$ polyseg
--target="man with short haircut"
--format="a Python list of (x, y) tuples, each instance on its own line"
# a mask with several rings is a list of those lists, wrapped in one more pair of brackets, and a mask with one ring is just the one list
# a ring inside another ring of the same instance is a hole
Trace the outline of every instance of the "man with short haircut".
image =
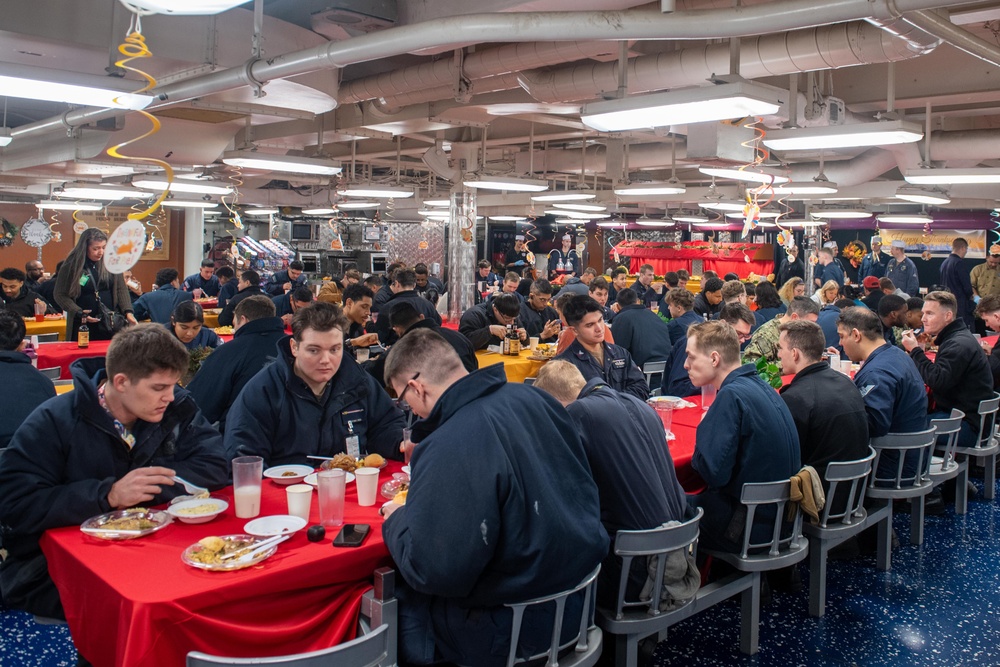
[[(473, 307), (463, 313), (459, 325), (459, 332), (470, 340), (475, 350), (484, 350), (489, 346), (499, 346), (506, 335), (506, 326), (511, 325), (517, 326), (517, 320), (522, 307), (515, 294), (500, 294), (488, 301)], [(527, 341), (527, 333), (523, 328), (519, 328), (520, 337), (522, 341)]]
[(693, 311), (694, 295), (682, 286), (669, 291), (663, 299), (667, 305), (671, 319), (668, 323), (668, 330), (671, 340), (675, 344), (682, 338), (686, 338), (688, 327), (704, 321), (702, 316)]
[(3, 543), (10, 553), (0, 568), (0, 583), (6, 605), (48, 618), (64, 618), (63, 610), (38, 542), (47, 529), (79, 525), (90, 517), (139, 505), (150, 506), (165, 503), (185, 490), (172, 479), (175, 475), (213, 491), (228, 484), (228, 465), (218, 432), (210, 426), (189, 394), (176, 386), (189, 364), (188, 351), (167, 328), (153, 322), (130, 326), (113, 336), (105, 358), (81, 358), (71, 365), (76, 390), (49, 400), (29, 415), (0, 456), (0, 522), (8, 528)]
[(790, 321), (801, 319), (816, 323), (820, 310), (818, 304), (806, 297), (794, 297), (788, 305), (786, 312), (770, 320), (759, 327), (754, 333), (749, 343), (744, 350), (744, 359), (748, 362), (753, 362), (762, 357), (766, 359), (769, 364), (777, 364), (781, 369), (781, 362), (778, 356), (778, 351), (780, 336), (779, 326)]
[(979, 402), (993, 397), (993, 380), (988, 361), (978, 342), (962, 321), (957, 319), (958, 309), (955, 297), (950, 292), (936, 291), (925, 295), (922, 319), (924, 334), (934, 337), (934, 344), (938, 347), (935, 359), (931, 361), (924, 352), (925, 344), (918, 342), (913, 332), (908, 330), (903, 334), (902, 345), (913, 360), (920, 375), (931, 392), (931, 397), (937, 409), (929, 415), (930, 419), (948, 418), (952, 409), (957, 408), (966, 414), (958, 440), (960, 447), (971, 447), (976, 445), (980, 425)]
[(904, 299), (894, 294), (884, 295), (879, 302), (878, 314), (883, 327), (883, 338), (887, 344), (901, 347), (902, 332), (907, 325), (907, 318), (908, 308)]
[(23, 318), (33, 318), (35, 313), (35, 305), (40, 304), (48, 311), (48, 305), (37, 293), (28, 289), (25, 284), (25, 274), (17, 268), (5, 268), (0, 273), (0, 285), (2, 285), (2, 292), (0, 296), (4, 309), (17, 314)]
[(505, 256), (505, 267), (507, 271), (518, 271), (532, 263), (528, 261), (530, 251), (528, 247), (523, 234), (516, 234), (514, 247), (508, 251)]
[(31, 260), (25, 263), (25, 272), (26, 276), (25, 285), (29, 291), (37, 292), (40, 285), (46, 282), (44, 264), (39, 260)]
[(816, 287), (822, 287), (826, 282), (831, 280), (837, 283), (840, 288), (843, 288), (845, 277), (843, 268), (835, 261), (834, 249), (825, 247), (818, 250), (819, 265), (822, 269), (817, 269), (814, 281)]
[(279, 296), (272, 297), (272, 301), (275, 306), (276, 314), (283, 322), (286, 328), (290, 326), (294, 314), (301, 308), (309, 307), (315, 298), (311, 290), (305, 286), (300, 286), (289, 292)]
[(445, 293), (446, 289), (444, 285), (438, 278), (429, 275), (429, 269), (425, 263), (418, 263), (414, 266), (415, 282), (415, 288), (418, 294), (432, 303), (436, 305), (441, 295)]
[(1000, 244), (993, 243), (988, 250), (988, 254), (984, 263), (976, 265), (970, 272), (970, 282), (976, 295), (983, 298), (987, 296), (1000, 296)]
[(580, 261), (577, 252), (572, 246), (572, 236), (566, 232), (561, 238), (561, 248), (550, 251), (548, 255), (548, 279), (553, 280), (559, 276), (577, 277), (580, 276)]
[(307, 278), (304, 273), (304, 264), (298, 260), (293, 260), (289, 264), (287, 269), (274, 273), (264, 287), (264, 291), (272, 297), (281, 295), (294, 290), (295, 288), (307, 285)]
[[(672, 341), (673, 347), (667, 361), (661, 383), (661, 395), (685, 397), (698, 393), (691, 381), (685, 368), (686, 359), (687, 331), (680, 339)], [(723, 306), (718, 319), (729, 324), (736, 330), (739, 342), (742, 347), (751, 337), (751, 332), (756, 323), (755, 315), (745, 304), (737, 303), (733, 303)], [(699, 318), (696, 324), (704, 321)]]
[(638, 368), (627, 350), (622, 347), (604, 342), (605, 327), (602, 308), (590, 296), (575, 296), (567, 302), (562, 312), (568, 326), (574, 331), (576, 339), (568, 348), (556, 357), (574, 364), (587, 380), (598, 377), (616, 390), (631, 394), (642, 400), (648, 399), (649, 389), (642, 371)]
[(362, 282), (363, 285), (372, 291), (373, 295), (377, 294), (383, 286), (382, 281), (378, 275), (372, 275), (365, 278)]
[(292, 336), (278, 341), (278, 359), (249, 380), (233, 404), (227, 417), (225, 444), (228, 457), (261, 455), (265, 467), (286, 464), (309, 464), (308, 455), (331, 456), (343, 452), (355, 458), (376, 452), (386, 458), (402, 458), (398, 448), (402, 440), (403, 415), (379, 384), (348, 355), (343, 354), (343, 335), (348, 325), (338, 306), (321, 302), (299, 310), (292, 320)]
[(230, 299), (236, 294), (238, 287), (238, 282), (236, 279), (236, 274), (233, 268), (229, 266), (223, 266), (216, 270), (215, 275), (219, 281), (220, 285), (220, 289), (217, 298), (217, 307), (221, 309), (225, 307)]
[(716, 316), (721, 308), (723, 300), (722, 293), (722, 289), (724, 282), (716, 277), (707, 279), (704, 283), (702, 291), (695, 297), (693, 305), (693, 311), (699, 315), (706, 319), (711, 319)]
[(905, 328), (912, 329), (917, 329), (922, 327), (921, 321), (922, 317), (923, 299), (919, 297), (912, 297), (906, 300), (907, 310), (906, 321)]
[(554, 308), (548, 305), (553, 291), (551, 283), (544, 279), (538, 279), (532, 283), (526, 306), (522, 307), (519, 312), (520, 320), (529, 338), (536, 337), (543, 343), (552, 343), (557, 341), (561, 326), (559, 314)]
[[(613, 390), (598, 377), (587, 382), (576, 367), (568, 362), (553, 360), (540, 369), (534, 386), (552, 396), (563, 405), (577, 426), (599, 493), (602, 524), (613, 541), (599, 573), (598, 597), (602, 605), (615, 605), (622, 563), (614, 553), (614, 540), (619, 530), (649, 530), (670, 521), (684, 521), (688, 512), (685, 494), (677, 479), (661, 420), (651, 407), (633, 396)], [(647, 578), (646, 561), (640, 558), (633, 560), (626, 597), (635, 600)], [(694, 593), (698, 582), (697, 577), (687, 585), (691, 597)], [(621, 415), (627, 418), (608, 420), (607, 415)], [(677, 580), (683, 576), (667, 575)]]
[(197, 289), (201, 292), (195, 295), (195, 298), (206, 297), (217, 297), (221, 287), (218, 279), (215, 275), (215, 261), (210, 259), (206, 259), (201, 262), (199, 273), (193, 274), (185, 278), (181, 288), (185, 291), (192, 292)]
[[(991, 331), (1000, 331), (1000, 295), (992, 295), (982, 298), (977, 307), (975, 315), (983, 320), (987, 329)], [(1000, 387), (1000, 345), (995, 345), (990, 348), (986, 348), (984, 342), (984, 348), (989, 350), (988, 361), (993, 376), (994, 390)]]
[(590, 284), (588, 288), (589, 295), (602, 307), (606, 323), (611, 320), (615, 313), (608, 307), (609, 289), (609, 285), (604, 277), (596, 277)]
[[(801, 469), (800, 448), (795, 424), (785, 404), (774, 390), (760, 378), (753, 364), (741, 365), (738, 335), (732, 326), (722, 321), (712, 321), (692, 326), (688, 335), (686, 369), (695, 387), (712, 384), (719, 389), (716, 396), (698, 427), (692, 466), (707, 484), (707, 489), (699, 495), (689, 496), (689, 504), (705, 509), (700, 526), (700, 547), (736, 553), (742, 548), (744, 522), (740, 500), (744, 483), (785, 481)], [(759, 507), (751, 528), (751, 540), (761, 542), (770, 540), (774, 519), (774, 508)]]
[(614, 328), (616, 344), (622, 347), (630, 353), (634, 362), (642, 369), (648, 361), (667, 361), (672, 347), (668, 325), (657, 315), (638, 302), (636, 293), (627, 287), (618, 293), (618, 302), (620, 309), (614, 320)]
[(518, 299), (519, 303), (524, 304), (525, 300), (524, 296), (517, 291), (521, 280), (520, 276), (515, 272), (511, 271), (506, 273), (502, 282), (500, 292), (491, 296), (490, 299), (494, 298), (500, 294), (509, 294), (514, 296)]
[(671, 271), (664, 274), (664, 281), (666, 285), (667, 290), (673, 289), (679, 287), (679, 275), (675, 272)]
[[(579, 584), (608, 553), (608, 540), (600, 521), (599, 497), (576, 426), (566, 411), (553, 398), (532, 388), (507, 381), (502, 365), (492, 365), (469, 375), (449, 344), (433, 331), (417, 331), (405, 336), (389, 351), (385, 380), (421, 419), (413, 425), (413, 475), (405, 505), (386, 505), (382, 536), (404, 583), (398, 588), (400, 619), (399, 645), (402, 664), (450, 663), (498, 667), (506, 662), (512, 615), (501, 605), (562, 592)], [(521, 630), (522, 645), (529, 654), (546, 650), (552, 637), (552, 606), (527, 619)], [(583, 595), (574, 595), (566, 602), (564, 634), (577, 633)], [(470, 456), (470, 443), (475, 443), (475, 456)]]
[(278, 358), (277, 342), (285, 337), (285, 327), (281, 319), (276, 316), (273, 301), (265, 295), (256, 295), (240, 300), (234, 311), (234, 335), (231, 341), (215, 349), (212, 354), (204, 359), (198, 371), (186, 387), (210, 423), (218, 422), (219, 431), (224, 433), (226, 418), (230, 408), (247, 382), (263, 368)]
[(491, 263), (485, 259), (481, 259), (477, 265), (477, 272), (475, 277), (476, 285), (476, 289), (474, 295), (476, 304), (482, 303), (485, 299), (484, 294), (499, 290), (502, 280), (500, 276), (493, 271)]
[[(640, 268), (636, 281), (629, 287), (636, 292), (638, 299), (644, 306), (648, 308), (655, 304), (659, 304), (662, 294), (655, 289), (652, 285), (654, 278), (654, 267), (650, 264), (643, 264)], [(617, 289), (612, 301), (617, 304)]]
[[(627, 287), (628, 269), (622, 266), (618, 266), (612, 270), (610, 275), (611, 281), (611, 285), (609, 291), (608, 299), (610, 303), (616, 303), (617, 292)], [(645, 265), (651, 270), (651, 265)], [(636, 290), (638, 295), (639, 290)]]
[(747, 294), (746, 289), (742, 282), (738, 280), (725, 281), (721, 289), (721, 296), (723, 305), (736, 302), (746, 304), (747, 302)]
[[(802, 464), (814, 467), (826, 486), (826, 471), (829, 463), (856, 460), (867, 456), (869, 444), (868, 420), (864, 401), (850, 377), (834, 369), (822, 357), (828, 342), (818, 324), (796, 319), (780, 326), (779, 356), (784, 374), (794, 374), (793, 380), (778, 391), (789, 410), (797, 430)], [(832, 511), (844, 511), (842, 506)], [(846, 494), (840, 500), (846, 502)]]
[(919, 280), (917, 268), (914, 262), (906, 256), (905, 250), (906, 246), (904, 241), (897, 239), (892, 241), (890, 250), (892, 258), (887, 264), (885, 277), (890, 280), (893, 284), (909, 297), (919, 295)]
[(135, 317), (139, 320), (147, 319), (165, 325), (169, 324), (175, 308), (183, 301), (189, 301), (194, 299), (193, 293), (180, 290), (179, 274), (176, 268), (164, 268), (157, 271), (154, 283), (156, 289), (144, 294), (132, 304)]
[(958, 308), (957, 319), (961, 320), (971, 329), (973, 325), (973, 317), (972, 312), (975, 307), (974, 297), (975, 293), (970, 280), (970, 275), (963, 265), (963, 261), (969, 250), (968, 242), (963, 237), (956, 237), (952, 243), (952, 252), (943, 262), (940, 268), (940, 283), (955, 296)]
[(378, 335), (374, 333), (366, 333), (365, 326), (370, 319), (370, 312), (374, 295), (368, 287), (362, 284), (352, 284), (345, 288), (342, 294), (343, 300), (343, 313), (348, 321), (348, 328), (345, 332), (345, 348), (350, 355), (356, 358), (358, 348), (366, 348), (378, 344)]
[(3, 402), (3, 409), (0, 413), (0, 449), (7, 447), (11, 437), (27, 416), (37, 407), (56, 394), (52, 381), (43, 375), (33, 366), (29, 357), (22, 352), (26, 330), (23, 318), (14, 313), (0, 310), (0, 382), (5, 387), (16, 390), (6, 392)]
[[(382, 309), (390, 308), (394, 304), (403, 301), (409, 301), (413, 303), (414, 307), (428, 319), (434, 321), (436, 325), (440, 326), (442, 322), (441, 316), (431, 302), (420, 296), (416, 289), (416, 275), (414, 271), (409, 269), (401, 269), (395, 272), (393, 281), (389, 288), (393, 294)], [(386, 317), (385, 321), (380, 319), (376, 324), (376, 331), (379, 337), (379, 341), (384, 345), (390, 345), (396, 341), (396, 335)]]
[(871, 250), (862, 260), (858, 270), (858, 280), (863, 281), (869, 277), (880, 278), (884, 276), (886, 267), (891, 257), (882, 251), (882, 237), (877, 235), (871, 237), (870, 242)]
[(791, 278), (796, 277), (804, 280), (804, 267), (803, 262), (799, 260), (799, 249), (797, 245), (793, 245), (785, 249), (785, 255), (780, 264), (776, 276), (776, 286), (780, 288)]
[(241, 274), (237, 284), (238, 290), (236, 294), (229, 300), (218, 317), (218, 322), (220, 326), (232, 326), (234, 323), (234, 317), (235, 309), (240, 301), (251, 296), (265, 294), (259, 285), (260, 281), (260, 275), (255, 270), (245, 270)]

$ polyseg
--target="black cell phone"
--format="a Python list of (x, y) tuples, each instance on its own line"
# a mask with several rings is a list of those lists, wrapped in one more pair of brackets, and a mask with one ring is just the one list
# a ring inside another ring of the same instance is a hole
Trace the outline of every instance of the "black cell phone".
[(333, 547), (357, 547), (361, 545), (371, 529), (369, 524), (345, 524), (332, 542)]

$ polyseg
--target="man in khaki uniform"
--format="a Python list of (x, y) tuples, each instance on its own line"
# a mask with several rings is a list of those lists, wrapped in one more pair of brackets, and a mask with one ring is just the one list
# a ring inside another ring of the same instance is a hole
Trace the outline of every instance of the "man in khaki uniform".
[(994, 296), (1000, 295), (1000, 244), (993, 244), (989, 249), (989, 253), (985, 263), (975, 266), (970, 273), (970, 279), (975, 294), (981, 297)]

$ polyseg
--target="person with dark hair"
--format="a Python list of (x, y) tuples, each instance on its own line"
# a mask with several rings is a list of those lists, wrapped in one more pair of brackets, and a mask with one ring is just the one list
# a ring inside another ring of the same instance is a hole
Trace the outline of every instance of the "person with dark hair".
[(526, 329), (518, 326), (518, 317), (522, 308), (517, 296), (510, 294), (499, 294), (488, 301), (466, 310), (461, 317), (459, 325), (459, 332), (470, 340), (475, 350), (483, 350), (492, 345), (499, 345), (506, 334), (506, 326), (511, 325), (517, 326), (522, 342), (528, 339)]
[(834, 249), (824, 247), (819, 249), (818, 254), (819, 262), (814, 277), (814, 282), (816, 287), (824, 286), (828, 282), (832, 281), (836, 283), (838, 288), (843, 287), (845, 279), (844, 271), (838, 261), (837, 263)]
[(626, 349), (618, 345), (605, 342), (604, 335), (605, 326), (602, 307), (589, 296), (573, 296), (563, 308), (562, 315), (568, 325), (574, 332), (576, 339), (567, 349), (555, 357), (574, 364), (586, 379), (599, 377), (614, 389), (631, 394), (642, 400), (647, 400), (650, 390), (643, 374)]
[(209, 348), (214, 349), (222, 343), (217, 334), (212, 329), (204, 327), (204, 312), (201, 305), (193, 301), (183, 301), (176, 307), (171, 315), (168, 327), (177, 339), (189, 350), (196, 350), (202, 348)]
[(5, 449), (14, 433), (28, 415), (37, 407), (56, 394), (53, 382), (42, 374), (33, 366), (29, 357), (22, 352), (26, 330), (23, 318), (14, 313), (0, 310), (0, 383), (16, 391), (8, 391), (3, 402), (3, 409), (0, 413), (0, 450)]
[[(608, 301), (613, 304), (616, 303), (617, 292), (623, 289), (627, 286), (628, 270), (625, 266), (617, 266), (610, 273), (611, 285), (609, 289)], [(651, 265), (649, 270), (652, 270)]]
[(184, 279), (182, 286), (182, 290), (194, 293), (197, 290), (201, 290), (193, 295), (196, 299), (204, 296), (217, 297), (221, 287), (219, 280), (215, 275), (215, 260), (205, 259), (201, 263), (199, 273), (190, 275)]
[(40, 304), (48, 311), (48, 305), (37, 293), (28, 289), (25, 283), (25, 274), (17, 268), (5, 268), (0, 273), (0, 284), (2, 288), (0, 295), (4, 309), (17, 314), (24, 318), (34, 318), (36, 304)]
[[(673, 345), (672, 350), (667, 360), (661, 382), (661, 395), (685, 397), (698, 393), (691, 381), (685, 366), (687, 358), (687, 328), (682, 337), (672, 341)], [(754, 313), (744, 304), (736, 302), (724, 305), (719, 315), (719, 320), (729, 323), (736, 331), (740, 345), (744, 347), (751, 337), (751, 332), (756, 323)], [(695, 324), (703, 321), (700, 317)]]
[(13, 437), (0, 465), (0, 522), (7, 527), (3, 540), (9, 555), (0, 567), (0, 583), (5, 604), (42, 617), (65, 619), (57, 590), (51, 579), (38, 541), (47, 529), (79, 525), (93, 516), (131, 507), (161, 505), (186, 491), (172, 479), (176, 475), (214, 491), (228, 484), (228, 463), (221, 446), (221, 436), (207, 421), (192, 398), (176, 384), (188, 367), (188, 352), (161, 324), (147, 323), (126, 328), (114, 336), (104, 357), (78, 359), (70, 365), (76, 390), (50, 399), (29, 415)]
[(883, 339), (889, 344), (898, 347), (902, 347), (901, 342), (902, 334), (905, 327), (908, 310), (905, 299), (894, 294), (889, 294), (880, 299), (878, 309), (878, 314), (883, 326)]
[(799, 249), (797, 245), (793, 245), (785, 249), (785, 256), (782, 260), (777, 271), (775, 279), (777, 285), (783, 285), (792, 278), (796, 277), (804, 280), (804, 266), (803, 262), (799, 260)]
[(671, 339), (668, 324), (654, 313), (638, 302), (637, 294), (627, 287), (618, 293), (619, 312), (614, 319), (614, 330), (616, 344), (628, 351), (640, 369), (649, 361), (667, 361), (671, 351)]
[(221, 309), (225, 308), (229, 300), (237, 293), (238, 283), (234, 269), (229, 266), (222, 266), (216, 270), (215, 275), (220, 284), (220, 289), (217, 298), (217, 307)]
[[(630, 287), (638, 295), (638, 300), (642, 303), (644, 307), (650, 308), (652, 305), (660, 303), (666, 290), (657, 291), (653, 286), (654, 276), (654, 267), (650, 264), (643, 264), (639, 269), (638, 275), (636, 280)], [(617, 288), (614, 296), (609, 298), (613, 299), (613, 303), (617, 303), (617, 292), (621, 290)], [(613, 311), (616, 306), (612, 306)]]
[(174, 311), (181, 302), (194, 300), (192, 293), (180, 290), (179, 274), (176, 268), (162, 268), (157, 271), (155, 279), (155, 289), (141, 296), (133, 305), (135, 318), (142, 320), (148, 319), (159, 324), (168, 324)]
[(348, 355), (343, 354), (343, 336), (348, 324), (339, 306), (319, 302), (296, 312), (292, 324), (292, 336), (278, 341), (278, 359), (247, 382), (230, 409), (226, 422), (225, 445), (228, 456), (262, 456), (266, 467), (285, 464), (309, 464), (308, 455), (331, 456), (344, 452), (356, 459), (375, 452), (386, 458), (402, 459), (399, 447), (402, 440), (403, 415), (379, 384)]
[[(754, 311), (758, 321), (758, 326), (762, 325), (787, 311), (787, 306), (783, 303), (777, 290), (773, 284), (767, 281), (760, 281), (754, 289), (756, 310)], [(793, 294), (790, 298), (795, 298)]]
[(719, 278), (718, 273), (713, 270), (704, 270), (702, 277), (703, 282), (713, 278)]
[(37, 293), (40, 286), (46, 282), (44, 264), (38, 259), (26, 262), (24, 271), (26, 276), (25, 285), (29, 290)]
[(962, 321), (971, 329), (974, 324), (972, 312), (976, 305), (974, 301), (975, 293), (970, 278), (970, 272), (963, 265), (963, 261), (968, 252), (969, 246), (967, 240), (961, 237), (956, 237), (952, 243), (952, 252), (943, 262), (940, 268), (940, 281), (947, 291), (955, 295), (958, 306), (958, 318)]
[(744, 361), (753, 362), (763, 357), (770, 363), (776, 364), (780, 367), (780, 360), (777, 353), (780, 333), (779, 329), (780, 325), (792, 320), (803, 319), (814, 323), (818, 318), (820, 308), (815, 302), (806, 297), (794, 297), (785, 313), (767, 322), (758, 328), (744, 350)]
[[(993, 331), (1000, 331), (1000, 295), (990, 295), (982, 298), (979, 303), (975, 312), (975, 316), (983, 320), (987, 329)], [(994, 390), (1000, 388), (1000, 345), (995, 345), (991, 348), (986, 348), (983, 342), (984, 347), (988, 352), (988, 361), (994, 381)]]
[(241, 273), (237, 285), (238, 291), (229, 300), (218, 317), (218, 322), (220, 326), (232, 326), (234, 323), (234, 317), (235, 309), (240, 301), (251, 296), (265, 294), (260, 286), (260, 276), (255, 270), (246, 270)]
[(722, 294), (723, 281), (717, 277), (713, 277), (704, 281), (702, 291), (695, 297), (693, 305), (693, 311), (699, 315), (706, 319), (710, 319), (717, 315), (722, 306), (723, 299)]
[(281, 295), (291, 291), (298, 287), (307, 286), (307, 277), (304, 273), (304, 264), (299, 260), (294, 260), (289, 263), (287, 269), (274, 273), (264, 286), (264, 291), (272, 297)]
[(690, 325), (705, 321), (703, 317), (693, 311), (694, 295), (684, 287), (678, 287), (667, 292), (664, 299), (671, 318), (667, 324), (670, 337), (673, 344), (687, 336), (687, 330)]
[(551, 283), (544, 279), (538, 279), (532, 283), (531, 290), (527, 299), (526, 306), (521, 308), (519, 312), (520, 320), (526, 332), (528, 337), (538, 337), (542, 343), (549, 343), (556, 342), (561, 328), (559, 313), (549, 305), (553, 290)]
[(300, 286), (280, 296), (272, 297), (272, 301), (275, 305), (276, 315), (282, 319), (286, 327), (290, 326), (293, 316), (298, 309), (307, 307), (311, 305), (314, 299), (313, 291), (308, 286)]
[(55, 279), (53, 298), (57, 307), (68, 313), (66, 340), (76, 341), (79, 327), (84, 321), (88, 325), (91, 340), (109, 340), (114, 332), (107, 326), (108, 322), (102, 316), (102, 305), (109, 311), (123, 315), (130, 324), (136, 324), (131, 299), (123, 277), (109, 272), (102, 261), (107, 243), (107, 236), (99, 229), (91, 227), (85, 230), (65, 260)]
[(343, 313), (348, 321), (348, 328), (345, 332), (345, 349), (352, 357), (356, 358), (358, 348), (367, 348), (378, 344), (378, 335), (374, 333), (366, 333), (365, 326), (370, 319), (370, 312), (374, 295), (368, 287), (362, 284), (352, 284), (345, 288), (342, 294), (343, 302)]
[(604, 318), (607, 323), (614, 317), (615, 313), (608, 307), (609, 289), (609, 285), (604, 277), (596, 277), (590, 284), (588, 288), (589, 295), (597, 301), (602, 308), (604, 313)]
[(740, 281), (740, 278), (738, 274), (734, 272), (730, 272), (725, 274), (722, 278), (724, 282), (735, 281)]
[(59, 261), (56, 265), (56, 270), (52, 277), (39, 284), (36, 292), (49, 306), (52, 311), (57, 312), (62, 312), (61, 306), (58, 306), (54, 297), (54, 291), (58, 274), (65, 261)]
[(488, 260), (482, 258), (477, 265), (477, 271), (475, 277), (476, 285), (475, 294), (475, 304), (481, 303), (488, 297), (484, 296), (494, 291), (499, 291), (502, 280), (500, 276), (492, 270), (492, 266)]
[[(449, 663), (496, 667), (504, 664), (512, 620), (505, 603), (553, 594), (573, 587), (596, 568), (608, 551), (608, 540), (600, 521), (599, 496), (578, 432), (568, 413), (552, 397), (527, 386), (507, 381), (502, 365), (492, 365), (469, 375), (449, 344), (433, 331), (417, 331), (403, 337), (389, 352), (384, 379), (421, 419), (414, 423), (412, 464), (414, 471), (405, 505), (386, 504), (382, 536), (399, 573), (399, 647), (401, 664)], [(542, 606), (521, 628), (521, 645), (530, 655), (546, 649), (551, 641), (554, 605)], [(583, 603), (582, 593), (567, 599), (563, 618), (578, 619)], [(579, 630), (579, 623), (564, 632), (567, 638)], [(475, 443), (476, 456), (468, 456), (468, 443)]]
[(919, 297), (910, 297), (906, 302), (907, 308), (906, 323), (905, 327), (909, 329), (918, 329), (922, 327), (921, 321), (922, 317), (923, 299)]
[(285, 335), (283, 322), (276, 316), (273, 301), (265, 295), (256, 295), (240, 300), (234, 311), (234, 333), (232, 341), (222, 345), (202, 361), (201, 366), (186, 387), (210, 423), (218, 422), (219, 431), (224, 433), (228, 411), (247, 382), (263, 368), (276, 360), (278, 355), (277, 344)]
[(429, 301), (436, 306), (440, 296), (446, 292), (446, 287), (438, 278), (430, 275), (428, 267), (425, 263), (418, 263), (414, 266), (415, 282), (415, 289), (418, 295)]
[(561, 236), (561, 248), (554, 249), (548, 253), (548, 279), (553, 280), (559, 276), (580, 277), (580, 261), (575, 248), (572, 245), (572, 235), (566, 233)]
[[(389, 286), (392, 296), (383, 307), (383, 311), (398, 302), (407, 301), (412, 302), (415, 308), (438, 326), (442, 325), (442, 320), (433, 303), (420, 295), (416, 288), (416, 275), (414, 271), (409, 269), (402, 269), (395, 272), (393, 283)], [(376, 330), (378, 334), (380, 343), (384, 345), (390, 345), (395, 342), (397, 337), (386, 317), (384, 321), (376, 322)]]
[(523, 234), (516, 234), (513, 248), (507, 251), (505, 257), (505, 269), (508, 271), (519, 271), (524, 267), (533, 263), (529, 261), (530, 250)]

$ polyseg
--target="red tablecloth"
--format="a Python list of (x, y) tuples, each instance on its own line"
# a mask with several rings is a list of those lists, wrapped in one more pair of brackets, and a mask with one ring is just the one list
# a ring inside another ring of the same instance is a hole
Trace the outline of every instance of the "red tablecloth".
[[(319, 543), (308, 543), (304, 529), (279, 546), (277, 553), (257, 566), (234, 572), (205, 572), (185, 565), (179, 557), (184, 549), (205, 536), (241, 533), (248, 520), (235, 518), (231, 486), (213, 495), (229, 500), (231, 508), (209, 523), (192, 525), (176, 522), (151, 536), (115, 543), (84, 536), (76, 526), (47, 531), (40, 542), (52, 577), (60, 592), (73, 640), (83, 655), (97, 667), (183, 666), (187, 652), (194, 650), (225, 656), (267, 656), (316, 650), (353, 638), (362, 594), (370, 586), (373, 570), (391, 562), (381, 535), (380, 498), (374, 507), (359, 507), (354, 483), (347, 485), (345, 523), (369, 523), (373, 530), (360, 548), (332, 548), (333, 530)], [(285, 488), (265, 479), (262, 491), (262, 515), (286, 514)], [(380, 476), (380, 485), (402, 466), (392, 461)], [(314, 492), (310, 525), (318, 523), (318, 504)]]
[[(82, 358), (99, 357), (105, 356), (110, 343), (109, 339), (100, 341), (92, 341), (87, 348), (79, 348), (77, 342), (64, 342), (40, 343), (36, 351), (37, 357), (37, 369), (58, 367), (61, 369), (60, 379), (71, 379), (69, 367), (72, 362)], [(219, 335), (224, 342), (232, 341), (232, 335)]]
[(687, 398), (689, 402), (695, 403), (695, 407), (678, 409), (673, 410), (671, 431), (676, 438), (668, 443), (678, 480), (687, 493), (700, 493), (705, 487), (705, 483), (691, 465), (696, 442), (696, 431), (704, 413), (700, 406), (701, 400), (700, 395)]

